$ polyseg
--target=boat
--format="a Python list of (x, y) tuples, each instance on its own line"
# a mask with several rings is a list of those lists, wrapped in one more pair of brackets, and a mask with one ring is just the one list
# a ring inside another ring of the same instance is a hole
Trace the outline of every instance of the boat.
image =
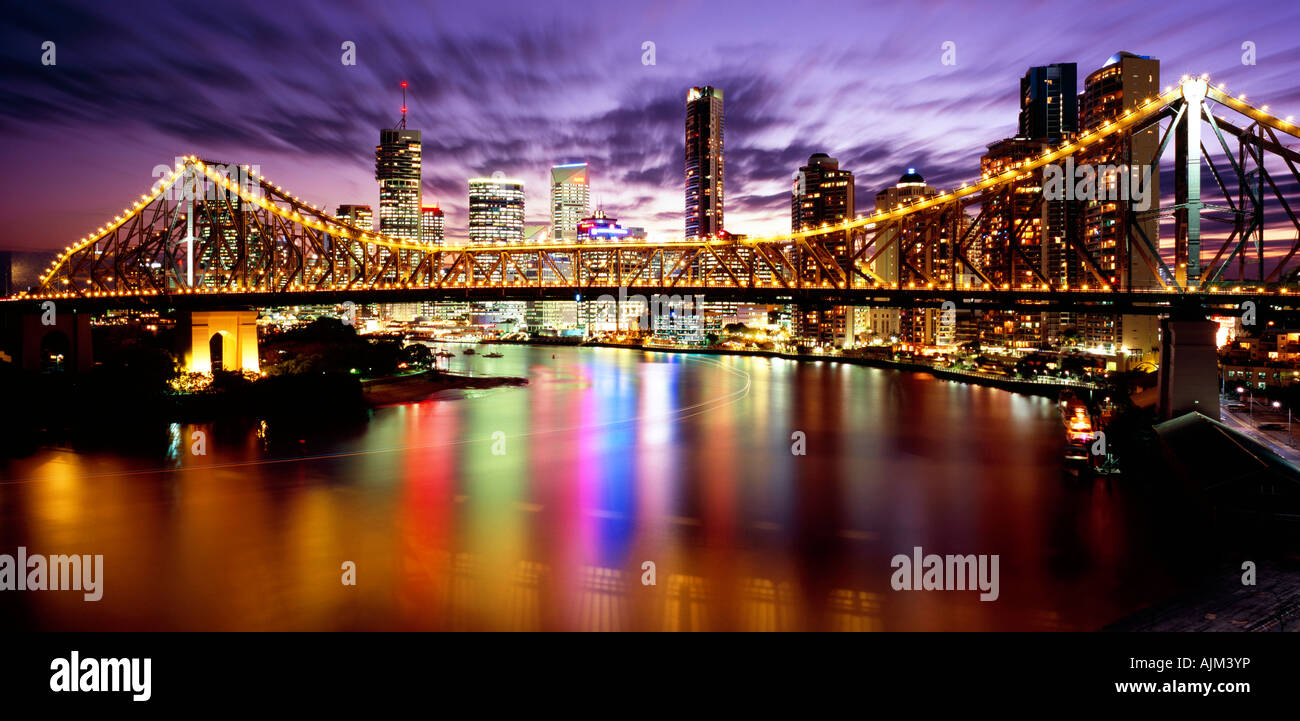
[(476, 353), (475, 349), (471, 347), (472, 348), (466, 348), (463, 352), (463, 354), (468, 355), (472, 355)]
[(493, 352), (482, 355), (486, 358), (502, 358), (503, 356), (502, 354)]
[(438, 350), (434, 355), (440, 358), (450, 358), (455, 357), (455, 354), (442, 350)]
[(1070, 389), (1063, 389), (1060, 394), (1059, 405), (1062, 422), (1065, 429), (1066, 443), (1065, 459), (1067, 463), (1087, 465), (1093, 460), (1091, 456), (1091, 444), (1095, 437), (1091, 414), (1087, 404)]

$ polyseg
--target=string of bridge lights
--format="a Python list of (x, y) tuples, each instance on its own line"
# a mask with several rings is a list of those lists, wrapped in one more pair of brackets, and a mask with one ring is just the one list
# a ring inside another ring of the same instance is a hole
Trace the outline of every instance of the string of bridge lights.
[[(1012, 168), (997, 174), (985, 173), (978, 182), (942, 192), (925, 200), (898, 205), (893, 209), (832, 225), (785, 234), (741, 239), (709, 239), (680, 245), (717, 246), (739, 243), (749, 247), (809, 238), (880, 224), (962, 199), (1000, 184), (1028, 177), (1031, 172), (1074, 152), (1092, 145), (1159, 112), (1180, 97), (1189, 83), (1202, 84), (1201, 97), (1212, 99), (1262, 123), (1293, 136), (1300, 137), (1300, 128), (1291, 116), (1281, 119), (1269, 114), (1267, 105), (1256, 107), (1248, 102), (1245, 92), (1234, 98), (1226, 92), (1226, 83), (1210, 86), (1208, 73), (1193, 78), (1184, 74), (1179, 86), (1167, 86), (1163, 94), (1146, 100), (1114, 121), (1107, 121), (1072, 141), (1064, 141), (1054, 149), (1047, 149), (1035, 159), (1018, 161)], [(41, 278), (42, 286), (54, 278), (57, 270), (75, 254), (96, 243), (122, 226), (184, 177), (185, 166), (197, 168), (205, 177), (238, 197), (282, 218), (340, 238), (401, 250), (428, 252), (429, 246), (400, 241), (380, 233), (368, 232), (324, 214), (321, 209), (288, 193), (259, 174), (256, 178), (261, 187), (271, 189), (292, 206), (288, 211), (262, 195), (249, 193), (240, 183), (232, 183), (227, 174), (215, 172), (194, 154), (183, 158), (150, 194), (146, 194), (108, 223), (64, 249)], [(82, 295), (73, 291), (22, 296), (26, 298), (72, 297)], [(437, 246), (440, 252), (454, 253), (481, 249), (474, 246), (453, 247)], [(660, 247), (666, 243), (618, 244), (627, 248)], [(152, 289), (120, 293), (124, 295), (156, 295), (159, 291)], [(92, 291), (90, 296), (118, 296), (120, 291)], [(397, 284), (368, 284), (369, 287), (406, 287), (407, 283)], [(299, 212), (299, 208), (311, 208), (310, 218)], [(545, 251), (545, 246), (529, 246), (530, 251)], [(1021, 289), (1034, 290), (1034, 285), (1026, 284)], [(1217, 287), (1210, 286), (1208, 292), (1217, 292)], [(1010, 284), (1003, 283), (1003, 289), (1010, 289)], [(573, 246), (555, 246), (567, 250)], [(197, 289), (183, 289), (187, 294)], [(62, 284), (71, 285), (66, 277)]]

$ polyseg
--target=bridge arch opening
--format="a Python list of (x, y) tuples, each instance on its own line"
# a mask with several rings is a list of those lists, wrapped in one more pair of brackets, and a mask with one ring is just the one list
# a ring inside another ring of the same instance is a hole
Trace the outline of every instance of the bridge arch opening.
[(212, 372), (220, 371), (224, 369), (224, 334), (221, 332), (215, 332), (209, 340), (209, 353), (211, 368)]

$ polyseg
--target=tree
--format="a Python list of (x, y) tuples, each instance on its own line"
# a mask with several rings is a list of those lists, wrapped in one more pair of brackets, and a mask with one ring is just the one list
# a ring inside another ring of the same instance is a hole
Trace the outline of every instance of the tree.
[(408, 366), (424, 368), (430, 367), (433, 363), (434, 357), (433, 353), (428, 346), (422, 343), (413, 343), (404, 347), (400, 357), (402, 362), (405, 362)]

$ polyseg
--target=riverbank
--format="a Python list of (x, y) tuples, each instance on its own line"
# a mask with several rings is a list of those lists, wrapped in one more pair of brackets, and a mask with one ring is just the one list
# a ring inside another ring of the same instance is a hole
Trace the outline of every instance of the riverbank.
[[(1057, 399), (1062, 389), (1094, 389), (1095, 385), (1055, 380), (1040, 381), (1013, 378), (992, 374), (937, 368), (929, 364), (870, 357), (823, 354), (801, 354), (776, 351), (645, 346), (597, 342), (582, 343), (580, 347), (593, 347), (713, 356), (740, 356), (774, 358), (797, 361), (831, 362), (930, 374), (944, 380), (987, 386), (1018, 393)], [(572, 344), (533, 340), (483, 340), (487, 344), (527, 345), (573, 347)]]
[(471, 376), (435, 371), (372, 379), (361, 382), (364, 400), (372, 407), (420, 401), (445, 391), (486, 389), (490, 388), (528, 385), (528, 379), (515, 377)]

